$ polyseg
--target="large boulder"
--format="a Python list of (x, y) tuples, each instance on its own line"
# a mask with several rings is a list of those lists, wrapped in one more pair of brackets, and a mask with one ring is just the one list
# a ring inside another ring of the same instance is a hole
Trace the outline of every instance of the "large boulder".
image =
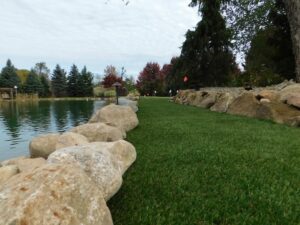
[(138, 124), (138, 119), (136, 113), (128, 106), (121, 106), (112, 104), (102, 108), (95, 113), (90, 120), (89, 123), (96, 123), (100, 122), (105, 123), (112, 126), (118, 127), (122, 131), (126, 132), (131, 130), (135, 128)]
[[(0, 167), (0, 186), (6, 182), (13, 176), (17, 174), (18, 172), (19, 174), (19, 170), (17, 166), (15, 165), (8, 165), (6, 166)], [(1, 205), (1, 200), (0, 203)]]
[(284, 88), (279, 92), (280, 96), (280, 100), (283, 102), (287, 102), (288, 98), (292, 95), (300, 95), (300, 84), (298, 83), (296, 84), (290, 85)]
[(119, 167), (118, 167), (122, 174), (129, 168), (136, 159), (136, 151), (134, 146), (128, 142), (123, 140), (118, 140), (120, 141), (112, 142), (96, 142), (89, 144), (89, 148), (90, 147), (94, 149), (100, 149), (105, 150), (112, 154), (114, 158), (114, 160), (118, 163)]
[(279, 99), (279, 92), (274, 90), (264, 90), (260, 91), (257, 95), (256, 98), (261, 99), (269, 99), (271, 101), (278, 101)]
[(234, 100), (236, 98), (234, 94), (227, 92), (225, 93), (221, 93), (217, 94), (216, 101), (214, 105), (209, 109), (212, 111), (221, 112), (225, 112), (227, 111), (229, 106)]
[(43, 166), (46, 162), (47, 161), (43, 158), (32, 158), (18, 157), (20, 158), (16, 158), (4, 161), (2, 164), (7, 165), (16, 165), (18, 168), (20, 172), (26, 172), (31, 171), (39, 167)]
[(89, 143), (88, 139), (84, 136), (80, 134), (70, 132), (66, 132), (61, 135), (59, 134), (51, 134), (43, 135), (36, 137), (32, 139), (29, 145), (30, 155), (33, 158), (41, 157), (46, 158), (53, 152), (58, 149), (71, 146), (83, 145)]
[(98, 148), (97, 145), (90, 144), (83, 146), (76, 146), (60, 149), (56, 151), (50, 155), (47, 161), (50, 163), (59, 163), (64, 165), (71, 164), (76, 166), (84, 170), (89, 177), (95, 182), (103, 194), (105, 200), (109, 200), (119, 189), (122, 183), (122, 175), (120, 166), (118, 162), (115, 158), (110, 152), (103, 148)]
[(108, 208), (104, 200), (101, 192), (85, 173), (79, 168), (69, 165), (48, 164), (29, 172), (21, 173), (11, 178), (10, 180), (0, 187), (0, 224), (37, 225), (52, 225), (56, 224), (73, 225), (112, 225), (112, 219)]
[(299, 109), (300, 109), (300, 93), (293, 93), (295, 94), (290, 94), (286, 96), (286, 100), (285, 98), (287, 104), (291, 106), (293, 106)]
[(246, 116), (249, 117), (253, 117), (261, 119), (272, 119), (272, 112), (268, 106), (267, 108), (267, 104), (263, 104), (256, 98), (255, 94), (254, 94), (250, 92), (246, 92), (235, 99), (229, 106), (227, 111), (229, 114)]
[(77, 133), (84, 136), (88, 139), (89, 142), (108, 142), (120, 140), (126, 137), (126, 133), (121, 131), (120, 129), (103, 123), (90, 123), (82, 125), (81, 125), (71, 129), (70, 131), (74, 133)]
[(59, 136), (59, 137), (56, 144), (55, 149), (66, 148), (64, 147), (74, 146), (83, 145), (89, 143), (89, 140), (84, 136), (80, 134), (72, 132), (66, 132)]
[(26, 156), (20, 156), (18, 157), (12, 158), (1, 162), (0, 165), (5, 166), (9, 165), (13, 165), (17, 164), (18, 161), (21, 160), (29, 158)]
[(29, 145), (30, 156), (33, 158), (40, 157), (47, 158), (48, 156), (49, 155), (56, 150), (56, 145), (58, 140), (60, 136), (60, 134), (46, 134), (48, 135), (43, 135), (36, 137), (32, 139)]

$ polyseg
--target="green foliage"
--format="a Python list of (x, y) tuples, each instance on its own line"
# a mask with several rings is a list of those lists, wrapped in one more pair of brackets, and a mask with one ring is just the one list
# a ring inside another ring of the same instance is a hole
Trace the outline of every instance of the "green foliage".
[(93, 77), (92, 73), (87, 70), (86, 66), (84, 66), (83, 70), (81, 72), (78, 82), (78, 92), (79, 96), (84, 97), (94, 96), (93, 95)]
[(39, 96), (43, 97), (47, 97), (51, 96), (50, 86), (49, 82), (50, 83), (48, 79), (44, 76), (42, 76), (41, 75), (40, 80), (42, 87), (39, 93)]
[(228, 81), (228, 75), (236, 68), (235, 60), (230, 48), (231, 44), (230, 43), (231, 34), (230, 30), (226, 28), (226, 24), (220, 12), (221, 1), (217, 0), (202, 0), (199, 5), (199, 9), (202, 15), (202, 20), (197, 25), (195, 31), (188, 31), (186, 35), (186, 39), (183, 44), (180, 58), (178, 64), (181, 80), (186, 75), (190, 78), (186, 86), (187, 88), (197, 88), (201, 86), (224, 86)]
[(126, 88), (128, 92), (130, 92), (136, 89), (136, 86), (135, 81), (133, 77), (134, 76), (129, 76), (131, 77), (126, 77), (123, 83), (124, 83), (124, 87)]
[(39, 93), (42, 91), (43, 87), (40, 80), (38, 76), (34, 70), (31, 70), (28, 75), (28, 76), (24, 85), (24, 89), (26, 93), (32, 94)]
[(150, 98), (142, 98), (139, 102), (139, 126), (127, 134), (127, 140), (135, 146), (138, 156), (136, 161), (125, 174), (122, 188), (108, 203), (115, 225), (226, 225), (278, 225), (282, 224), (298, 225), (300, 217), (299, 193), (300, 179), (299, 169), (300, 161), (299, 149), (300, 143), (298, 128), (293, 128), (266, 121), (212, 112), (208, 110), (189, 106), (178, 105), (171, 103), (165, 98)]
[(246, 71), (254, 77), (256, 81), (259, 80), (258, 84), (263, 85), (268, 85), (280, 82), (285, 79), (290, 79), (295, 78), (295, 64), (289, 25), (284, 6), (282, 0), (276, 0), (276, 8), (273, 9), (268, 16), (270, 22), (268, 26), (257, 33), (254, 37), (251, 43), (251, 46), (246, 56)]
[(20, 85), (24, 85), (27, 79), (28, 75), (30, 72), (29, 70), (24, 69), (18, 70), (20, 69), (16, 70), (16, 72), (20, 80)]
[(50, 69), (47, 67), (45, 62), (39, 62), (38, 64), (37, 62), (34, 68), (35, 73), (40, 77), (43, 76), (48, 79), (49, 79)]
[(14, 88), (14, 86), (20, 87), (20, 79), (17, 74), (16, 71), (16, 70), (12, 63), (10, 59), (8, 59), (5, 67), (2, 69), (0, 77), (0, 87), (10, 88)]
[(71, 68), (69, 75), (67, 78), (68, 94), (69, 97), (75, 97), (79, 96), (79, 85), (80, 74), (76, 65), (73, 65)]
[(66, 72), (58, 65), (57, 65), (53, 72), (52, 79), (51, 78), (52, 88), (52, 94), (56, 97), (63, 97), (67, 96), (67, 83)]

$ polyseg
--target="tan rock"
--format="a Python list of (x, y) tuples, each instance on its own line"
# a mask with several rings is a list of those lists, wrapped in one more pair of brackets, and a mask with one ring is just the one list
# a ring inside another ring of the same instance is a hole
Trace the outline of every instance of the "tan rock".
[(16, 164), (21, 172), (26, 172), (31, 171), (46, 164), (46, 160), (43, 158), (32, 158), (34, 159), (29, 158), (27, 159), (23, 159), (18, 161)]
[(18, 157), (6, 160), (1, 162), (0, 164), (3, 166), (12, 165), (16, 165), (19, 160), (25, 159), (29, 158), (26, 156), (22, 156)]
[(227, 111), (230, 114), (236, 115), (240, 115), (262, 119), (271, 119), (274, 117), (273, 116), (272, 112), (269, 107), (267, 107), (263, 104), (261, 104), (254, 94), (250, 92), (246, 92), (240, 96), (235, 99), (230, 105)]
[(59, 137), (56, 144), (55, 148), (56, 150), (62, 148), (66, 147), (73, 146), (83, 145), (89, 143), (88, 139), (84, 136), (80, 134), (72, 132), (66, 132), (59, 136)]
[(296, 84), (290, 85), (284, 88), (279, 92), (280, 94), (280, 101), (285, 102), (287, 102), (288, 98), (292, 95), (299, 95), (300, 93), (300, 84), (298, 83)]
[[(0, 186), (2, 185), (10, 179), (10, 178), (20, 172), (19, 171), (19, 170), (17, 166), (15, 165), (8, 165), (6, 166), (0, 167)], [(1, 205), (1, 200), (0, 203)], [(0, 214), (1, 216), (1, 212)]]
[(58, 140), (60, 136), (60, 134), (46, 134), (48, 135), (44, 135), (36, 137), (32, 139), (29, 145), (30, 155), (33, 158), (40, 157), (47, 158), (49, 154), (50, 154), (56, 150), (56, 145)]
[(108, 142), (120, 140), (126, 137), (126, 133), (121, 131), (120, 129), (103, 123), (90, 123), (82, 125), (81, 125), (74, 128), (69, 131), (85, 136), (88, 140), (90, 142), (97, 142), (101, 141)]
[(259, 100), (261, 101), (259, 102), (264, 103), (270, 103), (272, 101), (266, 98), (263, 98)]
[(35, 169), (42, 166), (46, 163), (46, 160), (43, 158), (35, 158), (17, 157), (19, 158), (10, 159), (12, 160), (7, 160), (3, 162), (6, 165), (16, 165), (18, 168), (20, 172), (27, 172)]
[(134, 146), (128, 142), (123, 140), (118, 140), (120, 141), (112, 142), (96, 142), (89, 144), (89, 148), (90, 147), (94, 149), (102, 149), (107, 151), (111, 153), (119, 165), (119, 169), (123, 175), (128, 168), (129, 168), (136, 159), (136, 151)]
[(126, 132), (131, 130), (135, 128), (138, 124), (138, 119), (136, 113), (128, 106), (121, 106), (112, 104), (107, 106), (106, 106), (97, 111), (90, 120), (89, 123), (95, 123), (100, 122), (105, 123), (112, 126), (118, 127), (121, 131)]
[(217, 94), (216, 92), (212, 92), (200, 91), (201, 92), (197, 92), (195, 99), (193, 103), (193, 105), (203, 108), (209, 108), (213, 106), (216, 101)]
[(82, 170), (71, 165), (65, 165), (47, 164), (37, 169), (29, 172), (21, 173), (13, 177), (4, 185), (0, 187), (0, 224), (39, 225), (51, 225), (55, 224), (72, 225), (113, 225), (110, 213), (103, 198), (102, 194), (97, 187)]
[(293, 106), (300, 109), (300, 93), (296, 93), (294, 94), (290, 94), (286, 96), (286, 103), (291, 106)]
[(89, 144), (84, 146), (76, 146), (60, 149), (56, 151), (50, 155), (47, 161), (50, 163), (59, 163), (64, 165), (71, 164), (76, 166), (84, 170), (89, 177), (95, 182), (103, 194), (105, 200), (109, 200), (119, 189), (122, 183), (122, 176), (121, 169), (119, 163), (110, 152), (105, 149), (101, 149), (96, 146), (98, 145)]
[(234, 100), (236, 98), (232, 93), (226, 92), (228, 93), (221, 93), (217, 94), (216, 101), (214, 105), (210, 108), (211, 111), (222, 112), (226, 112), (229, 106)]
[(264, 90), (260, 91), (256, 97), (259, 99), (267, 99), (271, 101), (278, 101), (279, 99), (279, 92), (274, 90)]

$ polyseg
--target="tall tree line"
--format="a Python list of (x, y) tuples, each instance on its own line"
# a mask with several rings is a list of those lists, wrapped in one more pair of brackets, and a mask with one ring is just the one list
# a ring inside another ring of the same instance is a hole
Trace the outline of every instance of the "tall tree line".
[(37, 94), (41, 97), (48, 97), (52, 96), (59, 97), (64, 97), (68, 96), (73, 97), (84, 97), (93, 96), (93, 74), (87, 70), (86, 65), (79, 73), (77, 66), (73, 65), (68, 75), (58, 64), (53, 71), (51, 76), (49, 68), (46, 65), (46, 63), (42, 62), (37, 63), (30, 71), (26, 70), (19, 70), (12, 64), (11, 60), (8, 59), (5, 67), (1, 70), (0, 77), (0, 87), (9, 88), (18, 88), (19, 93)]

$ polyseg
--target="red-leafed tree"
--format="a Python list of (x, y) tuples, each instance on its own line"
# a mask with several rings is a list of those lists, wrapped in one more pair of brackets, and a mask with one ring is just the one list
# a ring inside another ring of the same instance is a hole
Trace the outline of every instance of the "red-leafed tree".
[(162, 79), (162, 75), (160, 69), (160, 67), (158, 63), (147, 63), (144, 69), (140, 73), (137, 82), (137, 88), (139, 92), (143, 95), (161, 95), (163, 91), (161, 85)]
[(111, 65), (109, 67), (108, 65), (104, 71), (104, 77), (102, 82), (100, 83), (106, 88), (110, 88), (116, 82), (123, 83), (122, 79), (119, 75), (115, 67)]

